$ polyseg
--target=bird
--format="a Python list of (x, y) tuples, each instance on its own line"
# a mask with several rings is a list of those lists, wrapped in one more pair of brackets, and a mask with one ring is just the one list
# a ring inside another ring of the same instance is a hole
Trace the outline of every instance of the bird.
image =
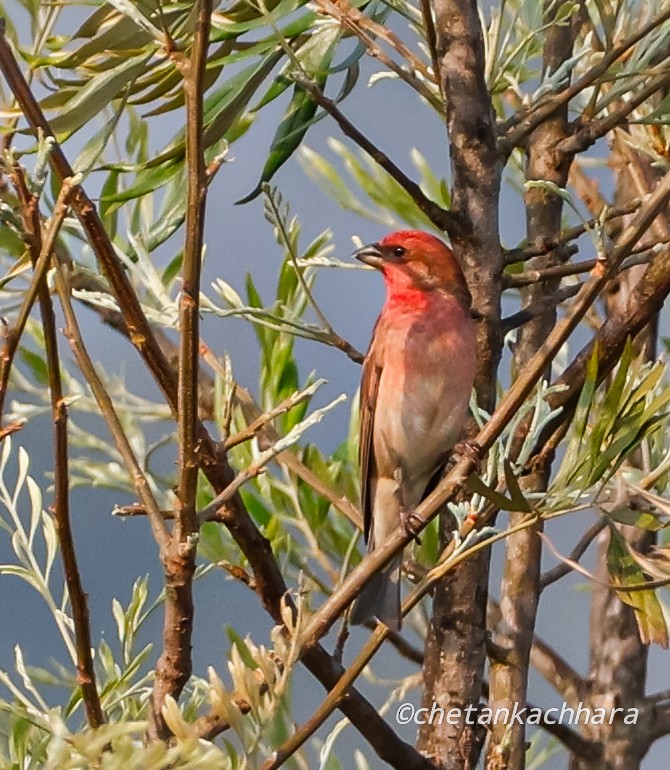
[[(451, 249), (438, 237), (419, 230), (400, 230), (357, 250), (352, 256), (382, 273), (387, 296), (375, 326), (363, 367), (360, 397), (360, 438), (359, 457), (365, 540), (369, 553), (380, 547), (401, 527), (409, 534), (414, 510), (443, 469), (453, 446), (458, 442), (467, 419), (469, 402), (476, 371), (476, 328), (471, 296), (461, 269)], [(356, 626), (376, 617), (393, 632), (401, 629), (400, 580), (402, 557), (400, 553), (366, 583), (351, 609), (350, 622)]]

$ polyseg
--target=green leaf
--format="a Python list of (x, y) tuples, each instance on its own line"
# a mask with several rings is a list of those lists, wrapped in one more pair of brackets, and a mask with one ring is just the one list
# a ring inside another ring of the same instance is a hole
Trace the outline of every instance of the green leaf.
[[(308, 92), (299, 86), (294, 85), (292, 98), (272, 141), (269, 154), (262, 170), (259, 182), (252, 192), (236, 203), (243, 204), (255, 199), (262, 191), (263, 184), (268, 182), (300, 145), (308, 129), (315, 121), (317, 106)], [(325, 85), (328, 75), (328, 70), (340, 33), (337, 28), (325, 27), (320, 32), (314, 33), (310, 39), (296, 54), (302, 70), (314, 78), (317, 85), (321, 88)], [(282, 71), (261, 101), (254, 109), (258, 110), (274, 99), (288, 87), (291, 81), (287, 77), (290, 67), (290, 63)]]
[(527, 499), (525, 498), (511, 464), (507, 458), (504, 458), (503, 463), (504, 472), (507, 488), (511, 498), (514, 508), (507, 509), (530, 513), (532, 509)]
[[(617, 596), (625, 603), (632, 607), (634, 611), (641, 639), (645, 644), (656, 643), (665, 648), (668, 648), (668, 632), (660, 603), (654, 591), (650, 589), (627, 592), (623, 591), (617, 591)], [(610, 526), (610, 540), (607, 552), (607, 565), (613, 583), (619, 586), (634, 585), (639, 585), (645, 581), (645, 574), (629, 552), (627, 543), (615, 527)]]
[(612, 520), (618, 523), (632, 526), (649, 531), (659, 531), (670, 526), (670, 520), (664, 517), (660, 514), (656, 514), (650, 511), (634, 509), (629, 507), (617, 508), (610, 511), (606, 511), (606, 515)]
[(251, 670), (255, 670), (259, 667), (250, 652), (243, 637), (242, 638), (232, 626), (226, 626), (226, 633), (231, 643), (236, 647), (245, 666)]
[[(120, 203), (138, 198), (163, 186), (176, 176), (183, 169), (183, 165), (177, 162), (172, 162), (156, 167), (148, 168), (138, 173), (135, 182), (129, 188), (105, 197), (104, 199), (108, 204), (115, 203)], [(114, 208), (110, 206), (110, 210)]]
[(58, 55), (50, 57), (44, 62), (50, 66), (56, 66), (60, 69), (74, 69), (86, 62), (89, 58), (98, 57), (103, 53), (114, 52), (114, 56), (118, 59), (121, 52), (126, 51), (140, 49), (151, 42), (152, 38), (132, 20), (127, 17), (122, 16), (113, 24), (107, 27), (98, 27), (97, 32), (92, 35), (90, 42), (85, 43), (76, 50), (67, 54), (62, 58)]
[(51, 127), (55, 135), (70, 134), (75, 132), (95, 116), (102, 112), (120, 93), (135, 78), (145, 69), (149, 58), (145, 53), (127, 60), (105, 73), (94, 77), (69, 101), (62, 112), (51, 121)]
[(20, 347), (19, 352), (21, 358), (30, 368), (34, 377), (39, 384), (47, 385), (49, 381), (48, 376), (48, 370), (45, 360), (38, 354), (24, 347)]
[(524, 498), (522, 503), (523, 507), (519, 507), (519, 502), (509, 498), (490, 487), (476, 474), (471, 474), (466, 481), (466, 485), (470, 491), (481, 496), (501, 510), (528, 512), (528, 503)]
[(98, 162), (118, 124), (120, 118), (124, 111), (127, 100), (128, 92), (126, 91), (121, 97), (112, 117), (86, 144), (78, 156), (73, 165), (73, 169), (75, 173), (80, 173), (87, 175)]

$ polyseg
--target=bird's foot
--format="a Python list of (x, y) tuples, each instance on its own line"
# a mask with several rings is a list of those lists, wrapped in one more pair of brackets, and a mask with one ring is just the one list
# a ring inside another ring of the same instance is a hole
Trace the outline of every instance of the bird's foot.
[(415, 512), (406, 510), (405, 508), (401, 507), (399, 512), (400, 516), (400, 524), (405, 535), (414, 539), (417, 544), (421, 545), (421, 541), (418, 535), (423, 522)]
[(475, 464), (475, 470), (477, 474), (480, 474), (482, 465), (482, 459), (481, 455), (482, 449), (480, 445), (475, 441), (469, 441), (467, 440), (456, 443), (452, 449), (452, 455), (466, 457), (473, 461)]

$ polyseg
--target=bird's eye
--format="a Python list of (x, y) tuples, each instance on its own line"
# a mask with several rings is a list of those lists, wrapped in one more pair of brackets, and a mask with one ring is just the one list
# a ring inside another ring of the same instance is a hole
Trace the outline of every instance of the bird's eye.
[(393, 252), (394, 256), (400, 258), (404, 256), (406, 252), (405, 248), (401, 246), (397, 246), (393, 248)]

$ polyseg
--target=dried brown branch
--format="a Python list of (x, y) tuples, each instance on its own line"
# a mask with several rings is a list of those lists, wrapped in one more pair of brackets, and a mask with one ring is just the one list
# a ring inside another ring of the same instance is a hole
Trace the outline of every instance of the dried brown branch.
[[(22, 169), (15, 165), (11, 175), (21, 207), (21, 213), (34, 273), (41, 272), (41, 279), (36, 285), (43, 329), (53, 425), (54, 451), (54, 515), (57, 535), (72, 612), (76, 654), (77, 681), (80, 686), (88, 724), (93, 728), (101, 726), (105, 720), (97, 688), (93, 661), (88, 600), (81, 579), (71, 525), (70, 510), (67, 421), (67, 409), (63, 391), (57, 341), (56, 323), (51, 298), (46, 280), (45, 265), (51, 254), (60, 223), (55, 217), (48, 233), (43, 233), (37, 196), (32, 195), (28, 189)], [(67, 190), (63, 197), (67, 198), (69, 194)]]

